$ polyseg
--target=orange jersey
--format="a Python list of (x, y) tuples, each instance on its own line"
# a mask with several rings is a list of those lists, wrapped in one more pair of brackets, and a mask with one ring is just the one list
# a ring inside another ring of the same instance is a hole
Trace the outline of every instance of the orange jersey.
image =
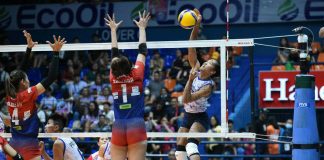
[[(273, 140), (278, 140), (279, 133), (279, 129), (275, 129), (274, 126), (270, 125), (268, 126), (267, 127), (267, 135), (270, 135), (270, 139)], [(279, 154), (279, 144), (268, 144), (268, 150), (269, 154)]]

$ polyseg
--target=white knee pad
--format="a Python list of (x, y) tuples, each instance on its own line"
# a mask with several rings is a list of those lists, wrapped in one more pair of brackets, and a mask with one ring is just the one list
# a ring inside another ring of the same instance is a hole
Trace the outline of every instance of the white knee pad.
[(186, 149), (187, 153), (190, 158), (191, 155), (198, 154), (199, 154), (198, 148), (197, 144), (190, 142), (188, 144), (187, 142)]
[(187, 157), (187, 153), (184, 151), (176, 151), (175, 154), (176, 160), (188, 160)]

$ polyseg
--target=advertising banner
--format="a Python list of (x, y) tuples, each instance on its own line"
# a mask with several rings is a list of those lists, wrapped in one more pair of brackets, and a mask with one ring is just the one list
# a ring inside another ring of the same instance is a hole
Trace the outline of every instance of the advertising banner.
[[(300, 73), (297, 71), (261, 71), (259, 74), (259, 108), (267, 108), (282, 109), (293, 108), (294, 104), (295, 96), (295, 76)], [(324, 108), (324, 71), (314, 71), (309, 73), (315, 76), (315, 99), (317, 108)]]
[[(117, 20), (122, 20), (124, 21), (121, 27), (135, 27), (132, 19), (137, 18), (139, 11), (148, 10), (152, 13), (152, 19), (149, 25), (151, 27), (178, 26), (177, 17), (180, 12), (185, 9), (199, 8), (203, 18), (202, 24), (207, 25), (226, 24), (226, 0), (150, 0), (146, 2), (120, 2), (110, 3), (106, 2), (102, 3), (82, 3), (60, 4), (44, 4), (16, 5), (0, 6), (0, 28), (6, 30), (37, 29), (74, 29), (101, 28), (105, 28), (104, 18), (108, 12), (110, 14), (115, 13)], [(324, 0), (282, 0), (278, 1), (268, 0), (230, 0), (229, 10), (230, 24), (253, 23), (262, 23), (285, 22), (297, 21), (324, 20)]]

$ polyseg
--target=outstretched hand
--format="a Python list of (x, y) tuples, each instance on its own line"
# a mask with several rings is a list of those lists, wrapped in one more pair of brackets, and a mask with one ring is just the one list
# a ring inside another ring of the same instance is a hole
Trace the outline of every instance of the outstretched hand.
[(139, 14), (139, 21), (134, 20), (136, 19), (133, 20), (140, 29), (145, 29), (147, 27), (148, 21), (149, 21), (151, 17), (149, 11), (146, 15), (146, 11), (144, 10), (142, 15), (140, 11)]
[(115, 18), (115, 17), (114, 13), (112, 18), (108, 15), (110, 14), (107, 14), (107, 18), (104, 18), (105, 21), (107, 26), (109, 26), (111, 30), (117, 30), (119, 26), (123, 21), (121, 20), (120, 22), (116, 23)]
[(26, 39), (27, 43), (27, 47), (31, 49), (32, 48), (37, 44), (38, 44), (38, 42), (34, 42), (32, 39), (32, 37), (30, 33), (29, 33), (25, 30), (23, 30), (23, 33)]
[(196, 13), (197, 17), (197, 21), (196, 26), (199, 26), (202, 20), (202, 16), (199, 10), (195, 8), (193, 11)]
[(66, 43), (65, 38), (62, 38), (61, 40), (61, 36), (57, 36), (59, 37), (57, 39), (55, 35), (53, 35), (54, 43), (49, 42), (51, 41), (46, 41), (46, 43), (48, 43), (53, 50), (55, 52), (59, 52), (64, 44)]

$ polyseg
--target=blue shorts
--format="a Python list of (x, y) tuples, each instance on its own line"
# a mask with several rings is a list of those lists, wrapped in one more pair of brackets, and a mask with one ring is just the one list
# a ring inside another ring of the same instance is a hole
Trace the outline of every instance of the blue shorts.
[(206, 112), (194, 113), (189, 113), (185, 112), (183, 122), (181, 126), (182, 127), (189, 129), (190, 129), (193, 123), (196, 122), (201, 124), (206, 130), (206, 131), (208, 130), (210, 126), (210, 122), (208, 114)]

